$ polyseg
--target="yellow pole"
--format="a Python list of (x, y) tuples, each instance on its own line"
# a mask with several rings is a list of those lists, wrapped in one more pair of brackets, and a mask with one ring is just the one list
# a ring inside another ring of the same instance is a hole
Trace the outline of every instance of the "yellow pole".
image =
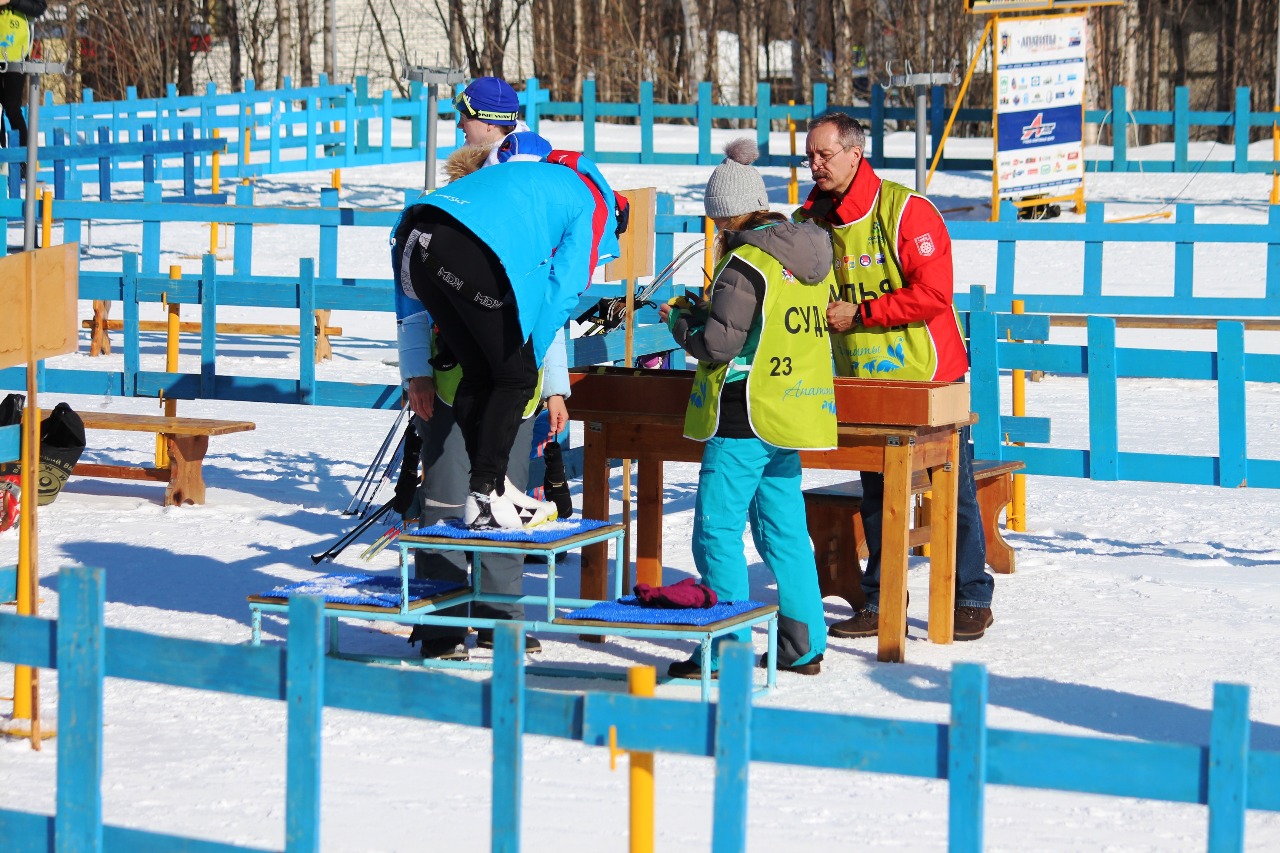
[[(242, 166), (251, 163), (251, 158), (252, 135), (253, 127), (252, 122), (246, 122), (241, 147), (241, 162)], [(251, 107), (246, 106), (245, 112), (246, 116), (251, 114)], [(247, 182), (247, 176), (243, 179)]]
[(715, 226), (712, 218), (704, 218), (704, 238), (705, 242), (704, 253), (704, 280), (702, 289), (705, 297), (710, 297), (711, 293), (712, 274), (714, 269), (714, 248)]
[[(1273, 205), (1280, 203), (1280, 171), (1273, 171), (1273, 180), (1270, 198), (1270, 203)], [(1273, 121), (1273, 162), (1280, 161), (1280, 125)], [(1274, 108), (1274, 112), (1280, 113), (1280, 104)]]
[[(1008, 522), (1009, 529), (1018, 532), (1026, 532), (1026, 488), (1025, 475), (1015, 474), (1013, 478), (1013, 493)], [(1026, 389), (1025, 370), (1015, 368), (1012, 372), (1012, 412), (1015, 417), (1024, 417), (1026, 413)], [(1025, 305), (1024, 300), (1013, 300), (1012, 310), (1015, 315), (1024, 313)], [(1017, 442), (1016, 446), (1023, 446), (1023, 442)]]
[(52, 189), (45, 189), (41, 195), (42, 204), (41, 209), (42, 214), (41, 219), (42, 241), (40, 245), (45, 247), (52, 246), (52, 210), (54, 195)]
[[(655, 845), (655, 806), (654, 753), (631, 751), (629, 755), (630, 775), (630, 853), (652, 853)], [(629, 693), (633, 696), (654, 697), (657, 671), (651, 666), (636, 666), (629, 669), (628, 676)]]
[[(793, 117), (789, 111), (788, 116), (788, 127), (790, 139), (790, 152), (793, 158), (788, 186), (788, 203), (792, 205), (798, 204), (798, 176), (794, 158), (797, 153), (796, 142), (796, 125)], [(795, 100), (788, 100), (788, 106), (795, 106)]]
[(331, 177), (331, 188), (340, 191), (342, 187), (341, 176), (341, 170), (336, 168), (332, 170)]
[[(37, 308), (34, 297), (33, 258), (27, 253), (26, 268), (26, 361), (27, 401), (22, 422), (23, 434), (21, 460), (20, 530), (16, 594), (18, 615), (38, 616), (38, 551), (36, 518), (37, 504), (37, 462), (40, 452), (40, 413), (37, 397), (37, 367), (34, 338), (37, 327)], [(40, 750), (40, 736), (38, 671), (29, 666), (15, 666), (15, 682), (13, 700), (13, 720), (29, 720), (32, 749)]]
[(932, 161), (925, 180), (925, 189), (926, 191), (930, 180), (940, 161), (943, 149), (976, 67), (977, 62), (981, 55), (992, 27), (993, 20), (989, 19), (985, 27), (980, 41), (962, 84), (950, 115), (945, 125), (940, 143), (934, 153)]
[[(220, 163), (221, 153), (216, 150), (212, 153), (211, 174), (211, 193), (217, 195), (220, 191)], [(210, 243), (209, 253), (217, 256), (218, 240), (219, 224), (215, 221), (210, 223)], [(212, 132), (214, 138), (220, 138), (220, 130), (215, 128)]]
[[(166, 302), (167, 314), (166, 343), (166, 373), (176, 373), (178, 368), (180, 316), (180, 304)], [(169, 464), (166, 436), (157, 433), (156, 438), (156, 468), (167, 468)], [(176, 417), (176, 399), (166, 398), (162, 393), (161, 397), (166, 417)], [(182, 271), (180, 265), (170, 265), (170, 280), (182, 280)]]

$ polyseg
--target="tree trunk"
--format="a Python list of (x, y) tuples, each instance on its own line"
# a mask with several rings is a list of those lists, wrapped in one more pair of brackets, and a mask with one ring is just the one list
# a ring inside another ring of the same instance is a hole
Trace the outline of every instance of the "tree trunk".
[(682, 50), (684, 62), (684, 90), (691, 103), (696, 99), (699, 83), (707, 79), (705, 31), (701, 19), (700, 0), (679, 0), (684, 19), (682, 34)]
[(759, 0), (738, 0), (737, 13), (737, 27), (739, 40), (738, 63), (738, 99), (741, 104), (752, 105), (757, 103), (756, 94), (757, 82), (759, 78), (758, 60), (759, 50)]
[(299, 85), (303, 87), (311, 87), (314, 82), (311, 52), (314, 41), (314, 34), (311, 24), (311, 9), (309, 0), (297, 0), (298, 30), (298, 53)]
[(229, 79), (231, 91), (238, 92), (243, 90), (243, 78), (241, 48), (241, 36), (239, 18), (238, 0), (226, 0), (227, 30), (229, 57)]
[(291, 0), (277, 0), (277, 63), (275, 81), (276, 89), (283, 89), (286, 77), (290, 75), (292, 69), (293, 39), (291, 16)]
[(324, 0), (324, 25), (323, 44), (324, 54), (323, 65), (324, 71), (330, 84), (336, 82), (337, 76), (337, 70), (335, 66), (336, 45), (334, 41), (334, 27), (336, 23), (336, 11), (335, 6), (336, 0)]
[(586, 75), (586, 71), (584, 63), (584, 45), (583, 41), (585, 25), (585, 19), (584, 0), (573, 0), (573, 45), (574, 67), (573, 90), (575, 99), (581, 100), (583, 91), (583, 85)]

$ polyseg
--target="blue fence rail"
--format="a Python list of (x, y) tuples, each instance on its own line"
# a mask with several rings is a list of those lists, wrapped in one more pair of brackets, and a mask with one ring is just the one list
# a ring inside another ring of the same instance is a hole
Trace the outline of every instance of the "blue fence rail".
[[(414, 84), (408, 98), (395, 98), (390, 90), (371, 98), (366, 77), (351, 85), (321, 85), (259, 92), (250, 81), (242, 93), (219, 93), (211, 83), (203, 95), (179, 97), (173, 87), (166, 98), (95, 102), (89, 90), (83, 103), (45, 106), (41, 113), (44, 142), (38, 158), (51, 159), (45, 149), (59, 133), (73, 144), (119, 144), (140, 139), (144, 127), (152, 127), (157, 139), (180, 139), (185, 124), (195, 125), (197, 139), (209, 140), (218, 129), (231, 147), (227, 175), (238, 178), (295, 171), (419, 161), (425, 156), (428, 99), (421, 84)], [(597, 101), (594, 81), (585, 81), (582, 101), (550, 101), (536, 78), (529, 78), (521, 95), (529, 125), (536, 131), (542, 119), (582, 120), (584, 153), (601, 163), (714, 164), (723, 156), (712, 140), (712, 130), (728, 122), (754, 128), (762, 151), (761, 166), (791, 166), (801, 156), (770, 149), (770, 130), (792, 120), (801, 123), (833, 107), (849, 113), (867, 124), (870, 161), (878, 168), (913, 168), (912, 157), (888, 157), (884, 145), (890, 122), (915, 124), (915, 108), (887, 106), (883, 89), (874, 86), (867, 105), (831, 105), (826, 84), (815, 84), (807, 103), (793, 105), (773, 103), (770, 84), (758, 84), (755, 105), (715, 104), (710, 83), (701, 83), (694, 104), (655, 104), (652, 83), (642, 82), (638, 102)], [(1188, 88), (1177, 87), (1172, 110), (1130, 111), (1125, 88), (1115, 87), (1110, 109), (1086, 110), (1085, 122), (1098, 128), (1101, 139), (1111, 136), (1111, 147), (1091, 149), (1086, 158), (1086, 170), (1120, 172), (1143, 171), (1270, 172), (1279, 167), (1274, 161), (1249, 158), (1249, 132), (1274, 125), (1275, 113), (1251, 111), (1249, 88), (1237, 88), (1233, 111), (1192, 111)], [(1172, 159), (1132, 158), (1129, 149), (1129, 129), (1152, 126), (1170, 128), (1174, 147)], [(1189, 155), (1194, 130), (1229, 128), (1233, 137), (1231, 158), (1210, 160)], [(654, 130), (665, 122), (697, 126), (697, 153), (658, 150)], [(597, 131), (603, 119), (634, 121), (639, 131), (638, 147), (598, 146)], [(933, 87), (928, 111), (929, 133), (936, 151), (950, 109), (947, 88)], [(991, 169), (991, 159), (943, 156), (941, 169)], [(138, 180), (140, 167), (122, 157), (111, 165), (112, 180)], [(956, 115), (961, 122), (990, 123), (990, 111), (966, 107)], [(409, 145), (393, 145), (393, 127), (398, 120), (411, 122)], [(436, 119), (457, 117), (448, 97), (439, 102)], [(209, 157), (203, 156), (196, 169), (200, 178), (209, 178)], [(173, 168), (161, 163), (160, 180), (177, 179)], [(267, 151), (249, 163), (244, 148), (247, 139), (252, 151)], [(21, 148), (3, 156), (26, 160)], [(97, 168), (95, 156), (76, 168)], [(371, 129), (377, 128), (381, 139), (373, 145)], [(446, 157), (453, 147), (442, 144), (439, 154)]]
[(611, 728), (621, 749), (708, 757), (714, 760), (713, 851), (746, 850), (750, 767), (756, 761), (949, 781), (949, 850), (966, 853), (982, 850), (985, 788), (990, 784), (1207, 805), (1209, 852), (1244, 851), (1247, 810), (1280, 811), (1280, 754), (1249, 748), (1248, 687), (1215, 684), (1209, 743), (1140, 742), (992, 729), (986, 723), (987, 678), (980, 664), (953, 665), (950, 722), (942, 724), (752, 706), (753, 653), (747, 645), (726, 644), (716, 704), (599, 693), (572, 694), (529, 688), (524, 681), (522, 625), (498, 626), (493, 677), (482, 683), (437, 672), (375, 666), (328, 658), (324, 605), (317, 598), (291, 601), (286, 646), (234, 646), (104, 627), (104, 572), (79, 566), (60, 571), (58, 621), (0, 613), (0, 661), (59, 671), (56, 812), (50, 816), (0, 808), (0, 833), (9, 852), (185, 849), (216, 851), (257, 849), (103, 824), (103, 681), (109, 677), (287, 702), (285, 851), (320, 850), (323, 714), (328, 707), (491, 729), (493, 765), (490, 819), (493, 850), (517, 851), (521, 843), (522, 735), (537, 734), (607, 748)]

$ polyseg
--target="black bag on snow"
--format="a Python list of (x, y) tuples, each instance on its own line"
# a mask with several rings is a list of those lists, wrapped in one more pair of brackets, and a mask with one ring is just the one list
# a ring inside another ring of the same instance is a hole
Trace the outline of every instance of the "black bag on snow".
[(41, 449), (38, 476), (37, 505), (43, 506), (51, 503), (55, 500), (86, 447), (85, 431), (82, 420), (67, 403), (61, 402), (42, 420), (40, 438)]

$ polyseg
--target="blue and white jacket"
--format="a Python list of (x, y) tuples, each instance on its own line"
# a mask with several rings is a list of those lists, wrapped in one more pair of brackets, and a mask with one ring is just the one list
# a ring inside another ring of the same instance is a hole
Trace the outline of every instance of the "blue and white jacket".
[(400, 247), (394, 243), (401, 222), (414, 220), (418, 206), (436, 207), (448, 213), (489, 247), (501, 262), (513, 288), (523, 334), (532, 339), (536, 361), (541, 366), (577, 304), (578, 296), (587, 289), (596, 266), (618, 257), (614, 194), (594, 163), (575, 152), (553, 151), (545, 161), (510, 162), (482, 169), (428, 195), (406, 208), (392, 233), (392, 259), (397, 282), (397, 314), (400, 321), (402, 375), (428, 375), (423, 373), (403, 374), (408, 346), (408, 361), (420, 366), (429, 355), (429, 336), (422, 337), (414, 324), (430, 330), (429, 317), (405, 327), (413, 306), (422, 311), (408, 282), (402, 282), (399, 266)]

